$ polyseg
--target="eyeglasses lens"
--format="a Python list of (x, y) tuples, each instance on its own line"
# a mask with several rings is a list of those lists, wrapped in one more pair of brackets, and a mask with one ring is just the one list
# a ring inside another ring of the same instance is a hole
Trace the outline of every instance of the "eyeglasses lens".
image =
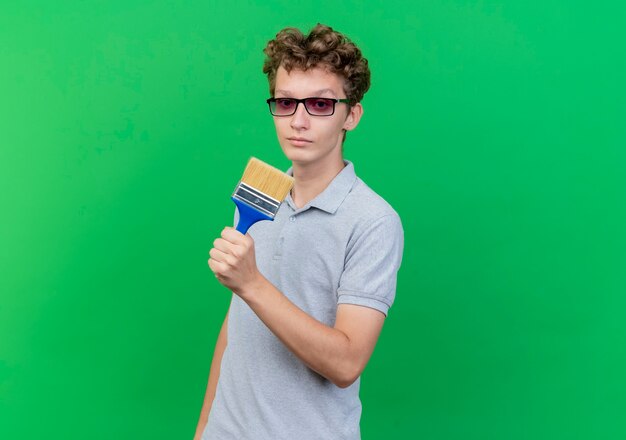
[(295, 112), (295, 108), (297, 104), (297, 102), (291, 99), (276, 99), (275, 101), (271, 102), (272, 106), (272, 113), (276, 115), (289, 115)]
[(318, 98), (310, 98), (305, 100), (305, 104), (306, 108), (311, 114), (316, 115), (329, 115), (333, 113), (333, 107), (334, 101), (328, 99)]

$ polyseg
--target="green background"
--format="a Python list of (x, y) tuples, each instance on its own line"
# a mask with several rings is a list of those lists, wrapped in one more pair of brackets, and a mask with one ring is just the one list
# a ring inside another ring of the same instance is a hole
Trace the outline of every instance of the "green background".
[(371, 63), (373, 85), (363, 102), (365, 113), (358, 130), (349, 134), (344, 150), (360, 177), (394, 206), (404, 222), (405, 250), (396, 299), (362, 383), (362, 438), (469, 439), (612, 439), (626, 438), (626, 203), (624, 8), (621, 2), (522, 1), (361, 2), (227, 1), (3, 1), (0, 19), (0, 439), (192, 439), (201, 405), (215, 340), (229, 302), (229, 293), (216, 282), (206, 264), (212, 241), (232, 219), (234, 207), (229, 197), (251, 154), (282, 168), (290, 166), (280, 151), (265, 103), (269, 89), (261, 70), (264, 44), (286, 25), (309, 29), (319, 21), (352, 36)]

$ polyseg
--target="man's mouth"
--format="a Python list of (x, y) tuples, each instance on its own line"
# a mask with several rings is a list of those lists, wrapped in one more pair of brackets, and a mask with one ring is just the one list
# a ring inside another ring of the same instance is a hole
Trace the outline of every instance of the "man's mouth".
[(309, 140), (304, 138), (296, 137), (291, 137), (287, 139), (291, 143), (296, 146), (304, 146), (311, 143), (312, 141)]

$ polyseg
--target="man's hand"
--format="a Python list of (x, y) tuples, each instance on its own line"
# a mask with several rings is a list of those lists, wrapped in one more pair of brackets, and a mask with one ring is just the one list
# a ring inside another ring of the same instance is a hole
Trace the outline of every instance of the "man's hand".
[(220, 283), (242, 298), (254, 291), (254, 287), (263, 278), (257, 268), (255, 258), (254, 241), (248, 234), (244, 235), (232, 227), (225, 227), (221, 234), (221, 238), (217, 238), (213, 243), (214, 247), (210, 250), (208, 264), (211, 269)]

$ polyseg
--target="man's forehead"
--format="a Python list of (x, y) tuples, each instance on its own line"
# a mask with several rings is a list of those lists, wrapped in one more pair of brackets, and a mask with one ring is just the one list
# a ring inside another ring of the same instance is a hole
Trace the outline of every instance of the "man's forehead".
[[(337, 94), (335, 90), (328, 88), (325, 88), (317, 90), (311, 91), (312, 95), (317, 96), (322, 96), (325, 94), (331, 94), (329, 95), (337, 96)], [(274, 93), (279, 93), (287, 97), (291, 97), (293, 94), (299, 92), (296, 90), (289, 90), (276, 88)]]
[(344, 83), (344, 79), (338, 75), (320, 67), (316, 67), (307, 70), (293, 69), (288, 72), (282, 65), (278, 70), (275, 85), (274, 93), (280, 93), (286, 96), (291, 96), (295, 94), (306, 93), (310, 96), (315, 96), (330, 95), (336, 97), (343, 93)]

